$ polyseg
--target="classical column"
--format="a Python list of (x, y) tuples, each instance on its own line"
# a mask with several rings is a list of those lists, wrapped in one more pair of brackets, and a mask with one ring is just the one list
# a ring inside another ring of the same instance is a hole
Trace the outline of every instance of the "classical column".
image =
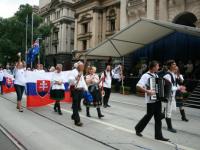
[(150, 19), (155, 20), (156, 18), (156, 0), (147, 0), (147, 18)]
[(61, 48), (62, 43), (61, 45), (62, 41), (62, 24), (60, 24), (59, 27), (58, 40), (59, 42), (57, 50), (58, 54), (59, 53), (62, 51)]
[(168, 8), (167, 1), (168, 0), (160, 0), (159, 3), (159, 20), (162, 20), (167, 21), (168, 19), (168, 11), (167, 8), (168, 10), (167, 6)]
[(103, 10), (102, 23), (102, 34), (101, 32), (102, 36), (102, 41), (106, 39), (104, 38), (107, 36), (105, 36), (108, 24), (107, 25), (106, 11), (107, 10)]
[[(93, 36), (92, 37), (92, 41), (93, 41), (91, 46), (94, 47), (98, 44), (98, 37), (99, 25), (98, 16), (98, 12), (94, 11), (93, 16), (93, 26), (89, 26), (92, 27), (92, 32)], [(88, 45), (89, 43), (90, 39), (89, 41), (88, 39)], [(90, 46), (89, 44), (88, 46)]]
[(74, 36), (74, 50), (78, 50), (78, 40), (77, 42), (78, 38), (77, 40), (78, 30), (78, 25), (77, 20), (79, 19), (75, 18), (75, 23)]
[(68, 34), (67, 36), (66, 27), (66, 23), (63, 23), (62, 26), (62, 38), (61, 42), (62, 40), (61, 49), (62, 52), (66, 52), (67, 50), (66, 42), (67, 40)]
[(121, 6), (120, 11), (120, 29), (122, 29), (126, 27), (127, 27), (128, 23), (127, 8), (127, 0), (121, 0), (121, 3), (120, 8)]
[(67, 28), (68, 26), (67, 31), (67, 52), (70, 53), (71, 51), (71, 25), (69, 24), (67, 24)]

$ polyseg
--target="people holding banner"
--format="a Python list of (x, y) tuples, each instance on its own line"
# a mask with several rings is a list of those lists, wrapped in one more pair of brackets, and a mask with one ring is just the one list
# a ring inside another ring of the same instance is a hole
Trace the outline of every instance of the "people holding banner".
[(4, 72), (3, 74), (3, 69), (0, 65), (0, 85), (1, 91), (1, 95), (3, 95), (3, 80)]
[(105, 116), (101, 114), (101, 110), (100, 107), (102, 104), (102, 99), (101, 92), (99, 88), (99, 77), (96, 73), (96, 67), (89, 67), (88, 70), (88, 75), (86, 77), (86, 84), (87, 82), (89, 92), (92, 94), (93, 100), (92, 104), (86, 101), (85, 100), (86, 106), (86, 113), (87, 117), (91, 117), (90, 112), (90, 106), (92, 106), (96, 107), (99, 119), (100, 119)]
[(80, 119), (78, 107), (80, 102), (83, 97), (83, 93), (84, 91), (88, 91), (88, 88), (84, 79), (83, 73), (84, 69), (84, 65), (80, 60), (76, 65), (77, 67), (72, 71), (71, 76), (69, 80), (70, 84), (71, 93), (73, 101), (72, 104), (73, 113), (71, 117), (72, 119), (73, 121), (74, 119), (74, 124), (77, 126), (82, 126), (83, 124)]
[(25, 70), (24, 66), (25, 66), (24, 62), (19, 61), (16, 65), (15, 70), (15, 75), (14, 73), (15, 77), (14, 86), (16, 91), (17, 97), (17, 109), (19, 109), (19, 112), (23, 112), (23, 109), (21, 103), (22, 97), (24, 92), (26, 81), (25, 74)]
[(56, 70), (52, 76), (52, 85), (51, 89), (50, 94), (51, 99), (55, 100), (54, 109), (55, 112), (58, 112), (59, 115), (62, 115), (60, 104), (60, 101), (64, 99), (65, 95), (65, 88), (63, 80), (63, 76), (61, 72), (62, 72), (62, 64), (58, 64), (57, 63)]
[(111, 107), (108, 103), (110, 97), (111, 91), (112, 75), (111, 66), (110, 64), (106, 64), (106, 70), (104, 70), (101, 76), (101, 82), (102, 80), (101, 84), (102, 82), (101, 86), (103, 87), (104, 93), (105, 94), (103, 98), (103, 104), (104, 108)]

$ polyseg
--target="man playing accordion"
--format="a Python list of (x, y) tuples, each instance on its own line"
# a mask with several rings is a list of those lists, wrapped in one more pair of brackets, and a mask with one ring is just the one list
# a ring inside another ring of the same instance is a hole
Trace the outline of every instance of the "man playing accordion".
[(154, 116), (155, 122), (155, 139), (163, 141), (168, 141), (169, 139), (164, 138), (162, 134), (162, 130), (161, 113), (162, 108), (161, 101), (157, 99), (151, 99), (150, 97), (154, 95), (155, 95), (156, 91), (150, 89), (150, 84), (149, 80), (153, 77), (156, 78), (158, 77), (156, 73), (158, 71), (159, 67), (159, 63), (156, 61), (152, 61), (149, 65), (149, 71), (143, 74), (136, 86), (138, 90), (145, 93), (145, 101), (147, 105), (147, 112), (145, 115), (138, 123), (135, 127), (136, 133), (136, 135), (141, 136), (142, 136), (141, 132), (142, 132), (150, 120), (151, 120), (152, 116)]

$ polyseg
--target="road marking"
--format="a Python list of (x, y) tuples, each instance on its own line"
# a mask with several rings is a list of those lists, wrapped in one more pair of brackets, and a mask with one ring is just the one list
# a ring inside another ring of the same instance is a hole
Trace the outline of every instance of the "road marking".
[(12, 143), (20, 150), (26, 150), (26, 149), (14, 136), (10, 133), (1, 125), (0, 124), (0, 129), (3, 133), (3, 135), (4, 133), (6, 137), (7, 136)]
[[(134, 134), (136, 133), (132, 130), (121, 127), (110, 123), (105, 122), (101, 120), (93, 118), (89, 118), (81, 114), (79, 114), (81, 117), (97, 123), (113, 128), (129, 133)], [(153, 137), (147, 136), (143, 136), (154, 141), (158, 142), (172, 146), (177, 146), (178, 148), (176, 149), (191, 150), (195, 150), (195, 149), (185, 146), (174, 143), (166, 142), (153, 139), (151, 138)], [(61, 108), (61, 110), (67, 113), (72, 114), (72, 111), (65, 109)], [(53, 105), (49, 105), (49, 106), (53, 108)]]

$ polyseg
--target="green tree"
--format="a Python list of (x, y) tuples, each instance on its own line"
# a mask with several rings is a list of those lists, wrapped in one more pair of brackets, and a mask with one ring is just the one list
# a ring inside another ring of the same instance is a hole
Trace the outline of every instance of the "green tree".
[[(26, 45), (25, 40), (26, 42), (26, 18), (28, 15), (28, 47), (32, 47), (31, 43), (32, 43), (31, 39), (32, 23), (32, 11), (33, 13), (32, 6), (31, 6), (27, 4), (25, 5), (20, 5), (19, 9), (18, 10), (13, 17), (5, 19), (1, 18), (0, 19), (0, 63), (4, 63), (7, 61), (15, 61), (16, 59), (16, 55), (18, 52), (22, 52), (22, 54), (25, 54), (25, 49)], [(33, 28), (35, 40), (38, 36), (42, 36), (42, 39), (46, 37), (50, 34), (52, 26), (53, 25), (41, 24), (43, 22), (43, 18), (39, 16), (36, 14), (33, 15), (34, 21)], [(10, 60), (7, 59), (7, 55), (9, 59), (10, 57)]]

